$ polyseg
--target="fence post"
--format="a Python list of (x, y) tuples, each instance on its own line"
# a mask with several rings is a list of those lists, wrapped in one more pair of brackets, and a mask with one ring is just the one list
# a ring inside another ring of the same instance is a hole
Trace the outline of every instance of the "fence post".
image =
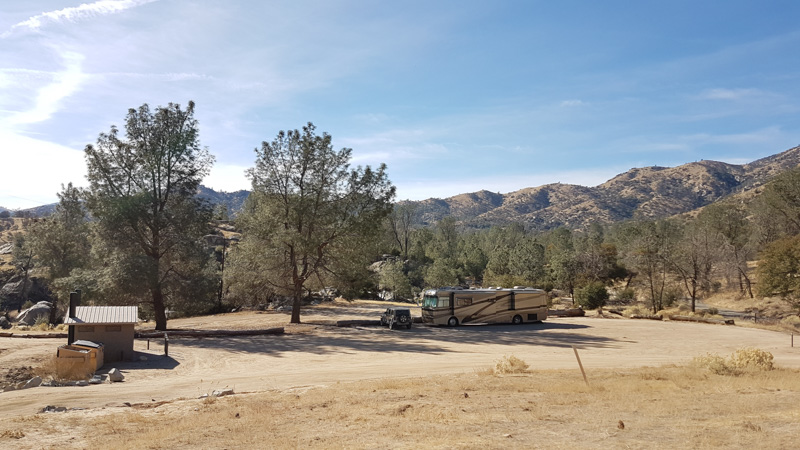
[(167, 333), (164, 333), (164, 352), (165, 356), (168, 356), (168, 352), (169, 340)]
[(578, 363), (583, 376), (585, 382), (587, 386), (588, 387), (590, 386), (589, 385), (587, 377), (579, 356), (577, 348), (574, 346), (572, 346), (573, 349)]

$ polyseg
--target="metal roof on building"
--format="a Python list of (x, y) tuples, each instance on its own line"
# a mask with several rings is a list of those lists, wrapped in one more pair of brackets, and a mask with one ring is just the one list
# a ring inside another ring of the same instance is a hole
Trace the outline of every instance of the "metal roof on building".
[(73, 317), (65, 317), (64, 324), (71, 324), (136, 324), (138, 320), (138, 306), (77, 306), (75, 316)]

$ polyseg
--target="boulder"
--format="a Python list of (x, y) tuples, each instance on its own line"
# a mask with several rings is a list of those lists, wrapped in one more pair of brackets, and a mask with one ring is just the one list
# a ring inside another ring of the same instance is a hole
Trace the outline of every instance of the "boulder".
[(221, 390), (214, 390), (211, 395), (213, 397), (220, 397), (234, 394), (234, 390), (232, 389), (225, 389)]
[[(19, 276), (14, 276), (4, 285), (0, 289), (0, 310), (18, 310), (25, 302), (26, 298), (23, 287), (24, 283), (23, 277)], [(52, 302), (54, 298), (45, 281), (37, 277), (31, 277), (27, 282), (28, 292), (27, 299), (34, 303), (43, 301)]]
[(226, 241), (224, 236), (213, 234), (208, 235), (204, 236), (204, 241), (205, 239), (207, 247), (213, 247), (224, 246), (226, 245)]
[(13, 250), (13, 244), (11, 243), (6, 243), (8, 244), (0, 245), (0, 255), (11, 254)]
[(42, 378), (38, 376), (36, 376), (27, 381), (23, 386), (22, 389), (25, 389), (37, 387), (41, 385), (42, 383)]
[(109, 381), (114, 382), (120, 382), (124, 380), (124, 376), (118, 369), (114, 368), (113, 368), (108, 372), (108, 377)]
[(0, 329), (9, 329), (13, 326), (11, 324), (6, 317), (2, 316), (0, 316)]
[(36, 324), (40, 320), (44, 320), (49, 321), (52, 305), (50, 302), (42, 301), (21, 312), (18, 317), (18, 322), (21, 324), (30, 326)]

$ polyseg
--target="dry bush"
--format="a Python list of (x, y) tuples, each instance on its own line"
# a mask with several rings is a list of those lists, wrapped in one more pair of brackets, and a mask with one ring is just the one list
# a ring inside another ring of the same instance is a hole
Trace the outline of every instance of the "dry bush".
[(745, 371), (769, 371), (774, 369), (773, 362), (773, 354), (756, 348), (742, 348), (737, 350), (727, 359), (721, 356), (709, 353), (704, 356), (696, 357), (693, 361), (694, 365), (708, 370), (713, 373), (719, 375), (740, 375)]
[(774, 370), (773, 359), (773, 355), (769, 352), (764, 351), (756, 348), (749, 347), (736, 350), (730, 357), (730, 363), (735, 367), (742, 369), (747, 369), (765, 371)]
[(530, 366), (522, 360), (512, 355), (506, 356), (496, 362), (493, 372), (496, 375), (525, 373)]
[(52, 357), (44, 361), (40, 366), (35, 369), (34, 373), (39, 376), (44, 380), (51, 380), (59, 382), (66, 381), (86, 380), (92, 376), (94, 371), (86, 369), (82, 367), (59, 367), (58, 362), (58, 358), (55, 356)]
[(625, 317), (629, 317), (633, 315), (647, 315), (651, 314), (651, 309), (638, 305), (634, 305), (623, 310), (623, 314)]
[(800, 316), (794, 315), (785, 317), (780, 321), (781, 325), (786, 326), (784, 327), (791, 328), (800, 329)]

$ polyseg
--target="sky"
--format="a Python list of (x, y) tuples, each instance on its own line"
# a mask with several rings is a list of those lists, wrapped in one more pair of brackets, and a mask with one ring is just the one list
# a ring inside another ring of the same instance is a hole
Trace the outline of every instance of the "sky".
[(282, 130), (299, 129), (308, 122), (332, 135), (334, 148), (352, 147), (352, 166), (385, 164), (399, 200), (449, 196), (483, 189), (502, 193), (557, 182), (594, 186), (635, 166), (674, 166), (707, 158), (740, 165), (800, 145), (800, 1), (603, 0), (454, 1), (110, 0), (28, 0), (0, 2), (0, 206), (18, 209), (56, 202), (62, 184), (88, 185), (83, 149), (113, 125), (122, 126), (128, 108), (195, 102), (201, 142), (217, 159), (205, 186), (230, 192), (251, 187), (244, 171), (255, 163), (255, 149)]

